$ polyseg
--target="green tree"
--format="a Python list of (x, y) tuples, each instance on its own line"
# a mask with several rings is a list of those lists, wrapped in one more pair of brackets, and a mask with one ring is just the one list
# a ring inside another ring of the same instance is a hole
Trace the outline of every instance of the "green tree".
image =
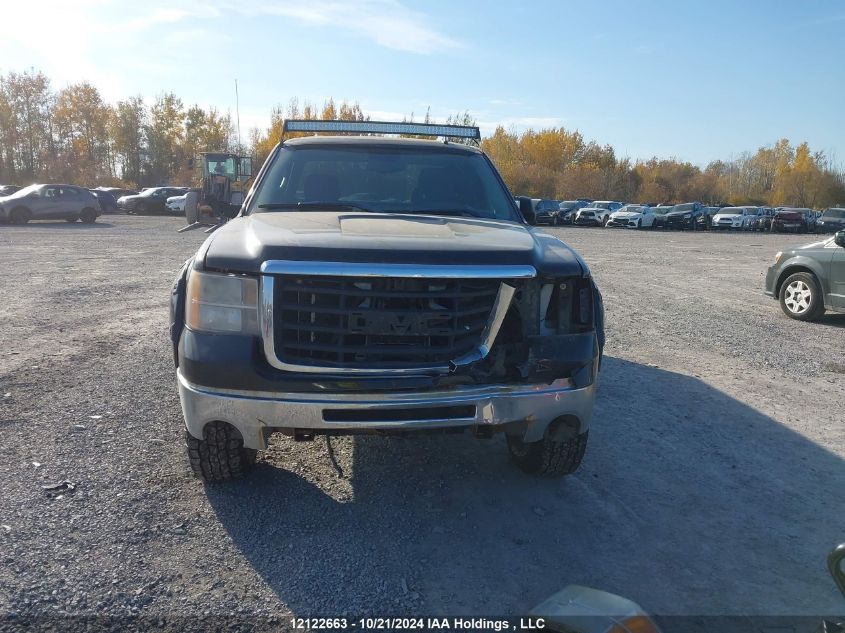
[(46, 163), (52, 152), (51, 121), (51, 110), (54, 97), (50, 89), (49, 79), (42, 73), (33, 69), (23, 73), (10, 72), (3, 80), (2, 89), (6, 111), (5, 122), (8, 128), (3, 135), (11, 142), (11, 153), (7, 147), (6, 152), (11, 154), (14, 176), (21, 182), (37, 180), (46, 176)]
[(52, 115), (52, 122), (58, 138), (54, 138), (55, 154), (60, 166), (52, 170), (62, 172), (62, 179), (91, 185), (108, 180), (112, 177), (110, 125), (113, 114), (112, 109), (104, 103), (98, 90), (89, 83), (85, 82), (66, 87), (58, 93)]
[(182, 101), (174, 93), (164, 93), (158, 97), (150, 110), (149, 122), (145, 130), (148, 148), (143, 178), (144, 182), (155, 185), (168, 182), (173, 175), (183, 167), (184, 155), (181, 150), (184, 139), (184, 131), (185, 113)]
[(147, 113), (143, 100), (139, 95), (123, 101), (118, 101), (111, 121), (110, 132), (119, 176), (121, 180), (133, 186), (140, 186), (142, 179), (142, 169), (144, 164), (146, 148), (145, 131), (147, 127)]

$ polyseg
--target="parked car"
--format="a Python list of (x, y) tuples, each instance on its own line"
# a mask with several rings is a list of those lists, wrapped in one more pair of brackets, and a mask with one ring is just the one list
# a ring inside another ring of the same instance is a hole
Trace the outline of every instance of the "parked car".
[[(492, 163), (477, 147), (404, 138), (318, 136), (284, 140), (267, 158), (239, 215), (214, 233), (180, 271), (171, 294), (171, 339), (186, 430), (187, 458), (196, 475), (213, 482), (241, 475), (275, 431), (308, 441), (319, 435), (370, 433), (406, 435), (436, 429), (466, 430), (482, 437), (503, 431), (512, 461), (526, 473), (557, 477), (576, 471), (585, 452), (604, 335), (602, 298), (582, 257), (555, 236), (529, 227), (535, 216), (529, 199), (520, 198), (519, 210)], [(406, 124), (409, 133), (443, 135), (442, 127)], [(310, 131), (336, 131), (334, 122), (308, 122)], [(356, 132), (381, 131), (378, 122), (360, 122)], [(397, 181), (414, 194), (406, 198), (395, 196)]]
[(672, 209), (674, 205), (655, 205), (657, 206), (647, 205), (655, 216), (654, 228), (666, 228), (666, 216)]
[(139, 194), (139, 191), (131, 189), (116, 187), (105, 187), (101, 186), (93, 189), (92, 191), (104, 191), (111, 194), (116, 200), (124, 196), (137, 195)]
[(174, 215), (184, 215), (187, 196), (187, 192), (181, 195), (168, 197), (165, 204), (168, 212)]
[(147, 189), (136, 195), (124, 196), (118, 199), (117, 203), (119, 208), (127, 213), (144, 214), (167, 214), (166, 204), (167, 198), (174, 196), (178, 196), (186, 193), (187, 188), (181, 187), (155, 187)]
[(702, 214), (703, 205), (697, 202), (674, 205), (665, 215), (665, 228), (669, 229), (688, 230), (696, 230), (697, 226), (697, 218)]
[(812, 210), (808, 208), (781, 207), (776, 211), (772, 220), (770, 230), (773, 232), (786, 232), (807, 233), (811, 231), (815, 231), (815, 217), (811, 218)]
[(767, 270), (764, 292), (768, 295), (779, 299), (783, 312), (791, 318), (806, 321), (818, 320), (826, 309), (845, 313), (845, 231), (839, 231), (831, 237), (821, 241), (779, 252), (775, 256), (775, 263)]
[(0, 197), (7, 196), (19, 191), (22, 187), (14, 185), (0, 185)]
[(713, 216), (712, 223), (713, 230), (743, 230), (749, 218), (756, 215), (757, 211), (757, 207), (742, 206), (737, 207), (725, 207), (721, 209)]
[(118, 208), (116, 199), (113, 194), (107, 191), (99, 189), (90, 189), (89, 191), (95, 195), (99, 202), (102, 212), (106, 214), (117, 213), (119, 209)]
[(769, 231), (771, 227), (771, 222), (774, 215), (774, 209), (767, 207), (759, 207), (755, 215), (749, 217), (746, 221), (744, 228), (749, 231)]
[(656, 219), (653, 208), (647, 206), (632, 204), (634, 205), (626, 205), (610, 214), (606, 227), (610, 228), (615, 227), (634, 228), (638, 229), (643, 228), (654, 228)]
[(713, 216), (717, 214), (721, 209), (721, 207), (711, 206), (701, 208), (701, 213), (697, 216), (696, 221), (697, 229), (702, 230), (710, 230), (712, 227), (712, 222)]
[(542, 224), (558, 225), (561, 223), (559, 215), (560, 211), (560, 201), (549, 199), (540, 199), (534, 207), (535, 216), (537, 225)]
[(622, 202), (610, 201), (594, 201), (577, 211), (572, 224), (580, 225), (603, 226), (608, 222), (610, 213), (619, 209), (624, 206)]
[(69, 222), (80, 220), (85, 223), (93, 223), (101, 214), (101, 209), (96, 196), (87, 189), (65, 184), (49, 184), (47, 185), (32, 185), (23, 188), (8, 196), (0, 197), (0, 221), (15, 224), (24, 224), (31, 220), (63, 219)]
[(567, 200), (569, 201), (564, 201), (559, 204), (559, 210), (560, 223), (564, 225), (572, 224), (575, 213), (589, 202), (584, 202), (581, 200)]
[(818, 219), (816, 225), (816, 233), (830, 233), (845, 229), (845, 208), (834, 208), (827, 208)]

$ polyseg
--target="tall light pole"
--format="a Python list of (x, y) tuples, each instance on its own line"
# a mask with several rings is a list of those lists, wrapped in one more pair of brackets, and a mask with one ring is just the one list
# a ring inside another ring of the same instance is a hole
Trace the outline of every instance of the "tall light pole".
[(238, 81), (236, 78), (234, 81), (235, 85), (236, 101), (236, 112), (237, 130), (238, 154), (242, 153), (241, 137), (240, 132), (239, 107)]

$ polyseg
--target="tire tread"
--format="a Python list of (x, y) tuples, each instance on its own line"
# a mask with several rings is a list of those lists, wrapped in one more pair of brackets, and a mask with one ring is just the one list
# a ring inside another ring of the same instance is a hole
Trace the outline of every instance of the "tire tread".
[(186, 431), (186, 444), (190, 465), (195, 475), (208, 482), (218, 482), (242, 477), (255, 462), (256, 450), (243, 447), (243, 440), (237, 429), (227, 423), (218, 421), (207, 424), (203, 431), (203, 440), (195, 438)]

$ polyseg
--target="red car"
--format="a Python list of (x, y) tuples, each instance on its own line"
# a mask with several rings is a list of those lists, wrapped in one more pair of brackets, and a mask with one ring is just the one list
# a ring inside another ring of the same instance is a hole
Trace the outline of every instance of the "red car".
[(787, 232), (806, 233), (815, 228), (811, 223), (809, 218), (812, 214), (812, 210), (807, 208), (783, 208), (776, 211), (771, 223), (771, 232)]

